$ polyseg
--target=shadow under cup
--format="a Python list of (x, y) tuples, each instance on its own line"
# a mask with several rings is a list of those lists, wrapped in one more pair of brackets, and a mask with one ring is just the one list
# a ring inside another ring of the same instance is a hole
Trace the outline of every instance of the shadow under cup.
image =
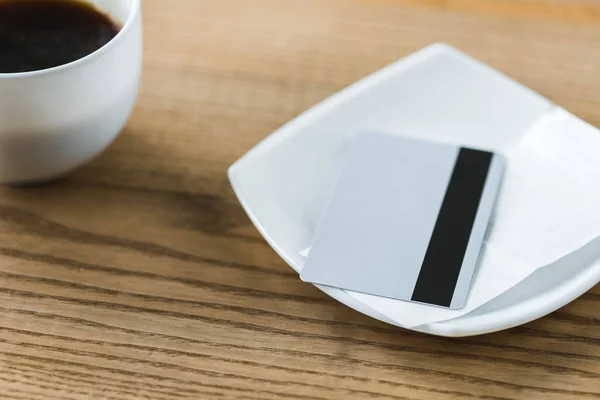
[(130, 114), (137, 97), (142, 65), (142, 28), (140, 0), (86, 0), (121, 23), (122, 28), (112, 40), (96, 51), (75, 61), (49, 69), (19, 73), (0, 73), (0, 184), (24, 184), (51, 180), (64, 175), (92, 158), (106, 148), (123, 128)]

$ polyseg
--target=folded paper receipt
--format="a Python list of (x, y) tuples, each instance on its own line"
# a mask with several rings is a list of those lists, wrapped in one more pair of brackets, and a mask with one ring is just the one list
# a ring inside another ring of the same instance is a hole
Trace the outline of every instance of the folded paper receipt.
[[(534, 124), (518, 143), (502, 153), (506, 159), (506, 167), (494, 214), (491, 220), (465, 307), (459, 310), (451, 310), (348, 291), (347, 293), (382, 313), (402, 326), (409, 328), (456, 318), (466, 314), (495, 298), (525, 279), (538, 269), (550, 265), (566, 255), (575, 252), (600, 235), (600, 138), (600, 131), (559, 107), (554, 107)], [(306, 256), (311, 249), (306, 249), (302, 254)]]

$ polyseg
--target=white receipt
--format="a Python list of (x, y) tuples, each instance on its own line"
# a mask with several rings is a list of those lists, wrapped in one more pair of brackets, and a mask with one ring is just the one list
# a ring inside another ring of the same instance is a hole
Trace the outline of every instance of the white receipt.
[[(481, 253), (478, 267), (466, 305), (462, 310), (451, 310), (348, 291), (347, 293), (405, 327), (409, 328), (456, 318), (466, 314), (495, 298), (525, 279), (538, 269), (550, 265), (565, 256), (578, 250), (600, 235), (600, 137), (600, 131), (559, 107), (555, 107), (537, 121), (514, 147), (504, 152), (507, 162), (504, 180), (501, 187), (494, 215), (488, 228), (488, 235)], [(306, 256), (310, 249), (305, 249), (300, 255)]]

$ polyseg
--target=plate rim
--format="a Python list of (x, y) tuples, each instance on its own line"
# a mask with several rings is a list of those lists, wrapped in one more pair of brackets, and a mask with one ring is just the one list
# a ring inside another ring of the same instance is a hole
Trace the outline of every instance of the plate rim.
[[(504, 330), (527, 323), (544, 316), (564, 306), (594, 287), (600, 279), (600, 261), (592, 264), (587, 268), (552, 289), (541, 292), (523, 302), (499, 310), (477, 315), (471, 315), (476, 309), (465, 315), (454, 319), (419, 326), (409, 329), (438, 336), (455, 337), (474, 336)], [(239, 171), (243, 169), (248, 160), (262, 156), (271, 148), (284, 141), (295, 133), (295, 128), (306, 124), (323, 114), (345, 97), (353, 95), (381, 79), (385, 79), (388, 75), (397, 73), (394, 68), (388, 69), (384, 68), (336, 93), (302, 113), (266, 137), (230, 166), (228, 170), (229, 181), (238, 200), (253, 224), (266, 241), (285, 262), (298, 273), (295, 263), (289, 255), (285, 253), (270, 234), (266, 231), (257, 215), (248, 202), (241, 183)], [(395, 321), (350, 295), (341, 289), (318, 285), (314, 285), (326, 294), (352, 309), (376, 319), (393, 325), (403, 327)], [(435, 53), (448, 52), (459, 56), (467, 62), (480, 63), (450, 46), (443, 43), (434, 43), (402, 59), (405, 65), (410, 65)], [(541, 96), (518, 82), (513, 82), (531, 93)], [(499, 74), (496, 70), (488, 66), (480, 64), (489, 71)]]

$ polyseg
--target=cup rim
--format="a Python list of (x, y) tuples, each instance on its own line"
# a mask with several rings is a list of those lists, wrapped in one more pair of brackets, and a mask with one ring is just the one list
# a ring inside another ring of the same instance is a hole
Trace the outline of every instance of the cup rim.
[(55, 73), (70, 69), (75, 67), (92, 61), (111, 49), (116, 46), (131, 29), (133, 19), (136, 18), (140, 11), (141, 0), (132, 0), (132, 6), (131, 11), (128, 16), (122, 27), (114, 38), (106, 44), (93, 52), (83, 57), (68, 63), (49, 68), (25, 72), (7, 73), (0, 73), (0, 81), (4, 80), (36, 77)]

